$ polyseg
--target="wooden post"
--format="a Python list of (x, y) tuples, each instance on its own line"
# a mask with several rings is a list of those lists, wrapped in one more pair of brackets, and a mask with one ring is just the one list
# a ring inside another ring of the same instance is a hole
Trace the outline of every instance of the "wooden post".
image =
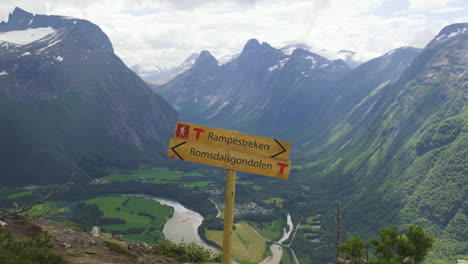
[(225, 195), (224, 221), (223, 246), (222, 264), (231, 264), (232, 237), (234, 209), (235, 192), (236, 176), (236, 171), (228, 168), (227, 173)]

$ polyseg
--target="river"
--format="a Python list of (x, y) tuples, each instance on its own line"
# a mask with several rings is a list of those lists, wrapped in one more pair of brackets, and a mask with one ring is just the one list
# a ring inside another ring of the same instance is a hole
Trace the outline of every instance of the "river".
[[(164, 236), (168, 239), (177, 242), (181, 241), (192, 242), (196, 242), (201, 244), (205, 247), (215, 251), (219, 251), (218, 250), (206, 244), (200, 237), (197, 231), (203, 220), (203, 216), (185, 207), (176, 201), (147, 195), (132, 195), (152, 199), (170, 207), (174, 208), (174, 215), (168, 220), (164, 226), (163, 231)], [(273, 244), (269, 247), (273, 255), (264, 259), (260, 264), (279, 264), (281, 260), (283, 252), (283, 247), (277, 244)], [(291, 217), (288, 213), (287, 220), (288, 229), (284, 228), (282, 237), (277, 242), (281, 244), (289, 238), (294, 229)]]
[(153, 196), (145, 195), (130, 195), (135, 196), (142, 197), (154, 200), (162, 204), (173, 208), (174, 212), (172, 216), (168, 220), (165, 224), (163, 229), (163, 233), (166, 238), (172, 241), (177, 242), (185, 241), (186, 242), (196, 242), (211, 250), (219, 251), (204, 242), (199, 235), (197, 231), (203, 220), (203, 216), (196, 212), (187, 208), (178, 202), (173, 200)]
[[(141, 197), (154, 200), (162, 204), (173, 208), (174, 211), (172, 216), (168, 219), (163, 228), (163, 233), (166, 239), (176, 242), (186, 241), (184, 242), (196, 242), (213, 251), (217, 251), (219, 250), (205, 243), (198, 234), (198, 228), (201, 224), (203, 220), (203, 216), (196, 212), (187, 208), (178, 202), (174, 200), (167, 199), (148, 195), (130, 194), (126, 194), (126, 196), (130, 196)], [(279, 264), (282, 256), (283, 250), (281, 245), (273, 244), (269, 247), (273, 255), (264, 259), (260, 264)], [(288, 229), (284, 228), (283, 231), (283, 236), (276, 242), (281, 243), (287, 240), (293, 232), (294, 227), (289, 213), (287, 216), (287, 221)], [(233, 263), (237, 263), (234, 260)]]
[[(272, 253), (272, 256), (269, 256), (259, 263), (261, 264), (279, 264), (281, 260), (283, 252), (283, 248), (281, 245), (275, 244), (271, 244), (270, 249)], [(283, 230), (283, 235), (277, 242), (281, 244), (282, 243), (287, 240), (292, 233), (294, 228), (290, 214), (287, 215), (287, 221), (288, 229), (287, 231), (285, 227)]]

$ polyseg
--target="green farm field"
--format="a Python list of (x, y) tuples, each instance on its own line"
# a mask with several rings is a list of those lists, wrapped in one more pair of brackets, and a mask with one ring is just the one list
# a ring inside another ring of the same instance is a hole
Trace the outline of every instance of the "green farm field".
[(162, 205), (155, 201), (139, 197), (123, 196), (107, 196), (105, 197), (100, 197), (87, 200), (83, 202), (88, 205), (96, 205), (103, 213), (103, 218), (114, 218), (123, 220), (125, 223), (111, 224), (105, 224), (101, 226), (105, 232), (110, 232), (118, 234), (123, 234), (124, 239), (135, 240), (145, 242), (154, 242), (164, 237), (161, 232), (164, 224), (171, 215), (172, 213), (172, 208)]
[(203, 179), (203, 174), (196, 172), (186, 173), (179, 171), (170, 170), (166, 168), (143, 168), (145, 169), (140, 169), (131, 173), (115, 173), (101, 178), (101, 180), (108, 181), (143, 181), (153, 183), (163, 184), (168, 183), (177, 183), (182, 185), (203, 187), (211, 183), (211, 181)]
[[(264, 254), (267, 249), (266, 245), (266, 241), (258, 236), (252, 229), (250, 225), (246, 222), (240, 222), (235, 224), (236, 229), (233, 232), (233, 250), (233, 254), (237, 259), (239, 263), (257, 263), (261, 261), (264, 256)], [(206, 230), (206, 235), (208, 240), (212, 241), (218, 245), (222, 247), (223, 231)]]

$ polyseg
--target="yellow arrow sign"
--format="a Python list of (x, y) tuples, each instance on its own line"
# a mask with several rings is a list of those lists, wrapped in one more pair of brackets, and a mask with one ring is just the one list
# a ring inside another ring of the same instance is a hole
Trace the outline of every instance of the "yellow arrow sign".
[(285, 161), (264, 157), (243, 153), (229, 149), (216, 147), (182, 139), (171, 139), (169, 144), (168, 157), (198, 163), (220, 167), (228, 169), (241, 171), (284, 179), (288, 179), (290, 169), (291, 165), (290, 161)]
[(205, 145), (213, 146), (249, 154), (281, 160), (288, 161), (291, 147), (291, 143), (286, 141), (250, 135), (233, 131), (214, 128), (181, 122), (177, 122), (174, 134), (174, 138), (182, 139), (187, 141)]

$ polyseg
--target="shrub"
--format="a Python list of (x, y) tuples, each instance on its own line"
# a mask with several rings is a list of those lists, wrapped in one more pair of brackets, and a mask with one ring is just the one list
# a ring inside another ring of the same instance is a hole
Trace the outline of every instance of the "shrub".
[(136, 255), (127, 249), (124, 248), (116, 243), (115, 243), (111, 241), (105, 240), (103, 241), (106, 247), (110, 250), (114, 252), (128, 256), (134, 258), (136, 258)]
[(82, 230), (77, 223), (76, 223), (72, 221), (67, 220), (63, 222), (63, 224), (64, 226), (69, 228), (75, 231), (82, 231)]
[(215, 253), (194, 242), (189, 243), (185, 242), (175, 243), (169, 240), (163, 240), (159, 242), (159, 253), (163, 254), (170, 257), (186, 262), (204, 263), (205, 262), (217, 262), (221, 261), (221, 253)]
[(46, 233), (27, 239), (20, 241), (15, 240), (10, 232), (4, 228), (0, 227), (0, 263), (5, 264), (15, 264), (19, 263), (26, 264), (41, 264), (45, 263), (50, 264), (66, 264), (67, 262), (60, 256), (54, 254), (49, 251), (53, 246), (50, 236)]

